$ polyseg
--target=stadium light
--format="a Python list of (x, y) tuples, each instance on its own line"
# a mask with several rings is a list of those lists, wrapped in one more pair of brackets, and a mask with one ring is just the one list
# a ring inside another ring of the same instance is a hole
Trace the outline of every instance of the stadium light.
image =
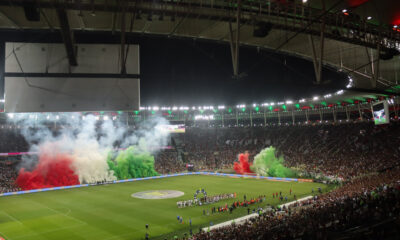
[(5, 99), (0, 99), (0, 102), (4, 103), (5, 101)]
[(323, 97), (325, 98), (329, 98), (333, 95), (330, 94), (328, 94)]
[(101, 118), (98, 116), (96, 116), (95, 119), (98, 120)]
[(152, 110), (157, 111), (159, 110), (159, 107), (157, 106), (153, 106)]
[(50, 117), (51, 116), (47, 115), (46, 119), (50, 119)]
[(270, 105), (273, 106), (276, 104), (273, 102), (271, 102)]
[(345, 92), (342, 90), (340, 90), (336, 92), (337, 95), (341, 95)]
[(283, 102), (278, 102), (277, 105), (283, 105), (285, 103)]
[(300, 99), (299, 102), (302, 103), (306, 101), (306, 99)]
[(195, 120), (212, 120), (214, 119), (214, 115), (196, 115), (195, 118)]
[(287, 99), (286, 104), (291, 105), (289, 104), (293, 104), (293, 101), (289, 100), (288, 101)]
[(14, 114), (12, 113), (8, 113), (7, 116), (12, 119), (14, 118)]
[(309, 1), (307, 0), (302, 0), (303, 3), (307, 3)]
[(225, 109), (225, 106), (221, 105), (222, 106), (218, 106), (218, 109)]
[(373, 17), (369, 16), (368, 15), (367, 20), (371, 20), (372, 18)]
[(196, 110), (196, 106), (195, 108), (193, 105), (192, 110)]
[(343, 9), (342, 11), (343, 13), (347, 13), (349, 11), (347, 9)]
[(56, 115), (56, 120), (58, 120), (59, 119), (59, 115)]
[(313, 99), (315, 101), (319, 99), (319, 97), (318, 96), (314, 96)]
[(174, 111), (178, 110), (178, 107), (174, 106), (175, 107), (172, 107), (173, 112)]
[(140, 107), (139, 110), (146, 110), (146, 108), (144, 107)]
[(110, 118), (107, 116), (103, 116), (103, 120), (108, 120)]

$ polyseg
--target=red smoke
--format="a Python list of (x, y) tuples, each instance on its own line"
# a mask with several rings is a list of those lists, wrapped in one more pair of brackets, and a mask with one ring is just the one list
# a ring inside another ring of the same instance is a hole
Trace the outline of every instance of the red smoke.
[(20, 170), (18, 178), (16, 179), (16, 183), (21, 189), (26, 190), (55, 187), (72, 185), (76, 185), (80, 184), (78, 176), (74, 172), (71, 167), (72, 159), (69, 155), (65, 154), (50, 154), (42, 153), (39, 157), (39, 163), (32, 172), (27, 171), (23, 168)]
[(239, 162), (234, 162), (234, 169), (236, 173), (244, 175), (243, 174), (253, 173), (250, 169), (251, 163), (249, 163), (249, 155), (246, 151), (246, 153), (239, 154), (239, 156), (238, 158)]

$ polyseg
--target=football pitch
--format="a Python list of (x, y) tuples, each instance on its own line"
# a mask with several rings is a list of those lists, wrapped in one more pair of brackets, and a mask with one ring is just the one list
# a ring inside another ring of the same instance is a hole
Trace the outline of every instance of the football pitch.
[[(44, 192), (12, 196), (0, 197), (0, 239), (13, 240), (47, 240), (123, 240), (144, 239), (146, 232), (145, 224), (149, 225), (148, 231), (150, 239), (170, 239), (174, 236), (183, 237), (184, 233), (189, 233), (189, 229), (193, 228), (193, 233), (197, 233), (200, 227), (209, 226), (210, 222), (214, 224), (242, 216), (247, 214), (247, 208), (236, 208), (231, 215), (228, 211), (221, 213), (211, 214), (211, 207), (225, 206), (226, 203), (230, 204), (236, 200), (243, 201), (244, 193), (248, 199), (262, 195), (266, 195), (266, 202), (251, 205), (250, 208), (264, 207), (268, 204), (275, 205), (281, 204), (278, 198), (272, 199), (272, 193), (282, 191), (282, 196), (288, 196), (288, 201), (293, 201), (294, 194), (299, 198), (311, 195), (311, 190), (320, 187), (326, 192), (331, 186), (317, 183), (278, 182), (258, 179), (238, 178), (232, 178), (216, 176), (192, 175), (140, 181)], [(237, 193), (236, 199), (228, 199), (209, 205), (181, 208), (177, 208), (177, 201), (193, 199), (194, 192), (203, 187), (209, 196), (225, 193)], [(176, 198), (162, 199), (142, 199), (131, 197), (133, 193), (151, 190), (175, 190), (184, 192), (184, 195)], [(183, 216), (183, 223), (177, 222), (177, 216)], [(203, 215), (203, 210), (209, 211), (209, 215)], [(192, 222), (192, 226), (189, 225), (189, 218)], [(289, 193), (291, 188), (293, 192), (291, 196)]]

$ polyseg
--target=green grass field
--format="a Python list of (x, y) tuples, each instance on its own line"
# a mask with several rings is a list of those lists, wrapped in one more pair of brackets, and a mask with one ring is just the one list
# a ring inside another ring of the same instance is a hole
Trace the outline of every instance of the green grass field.
[[(225, 212), (203, 217), (203, 209), (209, 209), (213, 206), (220, 206), (232, 203), (232, 199), (205, 206), (177, 209), (176, 201), (192, 199), (196, 189), (204, 188), (209, 196), (224, 193), (236, 192), (238, 200), (243, 200), (243, 195), (247, 194), (247, 199), (261, 195), (267, 195), (267, 202), (262, 203), (262, 207), (268, 203), (272, 205), (280, 204), (278, 199), (272, 199), (272, 193), (281, 191), (292, 201), (294, 196), (289, 194), (290, 187), (298, 198), (311, 195), (311, 189), (320, 187), (326, 192), (330, 187), (322, 184), (314, 183), (303, 183), (281, 182), (253, 179), (233, 178), (213, 176), (192, 175), (116, 184), (89, 187), (29, 194), (14, 196), (0, 197), (0, 235), (7, 240), (43, 240), (47, 239), (58, 240), (121, 240), (144, 239), (146, 231), (145, 224), (149, 224), (149, 231), (150, 239), (169, 239), (174, 235), (182, 236), (189, 231), (189, 218), (192, 219), (193, 232), (198, 232), (199, 227), (206, 227), (212, 220), (214, 224), (248, 214), (246, 208), (238, 208), (231, 214)], [(151, 200), (139, 199), (131, 197), (132, 193), (148, 190), (178, 190), (185, 193), (183, 197), (169, 199)], [(176, 215), (183, 216), (184, 224), (179, 224), (176, 219)]]

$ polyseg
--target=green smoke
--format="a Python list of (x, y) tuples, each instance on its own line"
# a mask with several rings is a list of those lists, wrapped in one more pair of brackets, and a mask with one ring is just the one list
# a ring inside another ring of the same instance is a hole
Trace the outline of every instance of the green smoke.
[(158, 174), (154, 168), (154, 157), (147, 152), (139, 151), (137, 147), (132, 146), (124, 150), (120, 151), (114, 159), (111, 153), (109, 155), (107, 161), (110, 170), (114, 171), (114, 175), (116, 176), (118, 180), (143, 177), (157, 176)]
[(256, 173), (263, 176), (278, 177), (296, 177), (296, 172), (284, 166), (283, 163), (284, 160), (282, 156), (278, 157), (276, 156), (274, 147), (269, 147), (264, 149), (258, 154), (254, 157), (254, 161), (252, 167), (251, 165), (251, 170)]

